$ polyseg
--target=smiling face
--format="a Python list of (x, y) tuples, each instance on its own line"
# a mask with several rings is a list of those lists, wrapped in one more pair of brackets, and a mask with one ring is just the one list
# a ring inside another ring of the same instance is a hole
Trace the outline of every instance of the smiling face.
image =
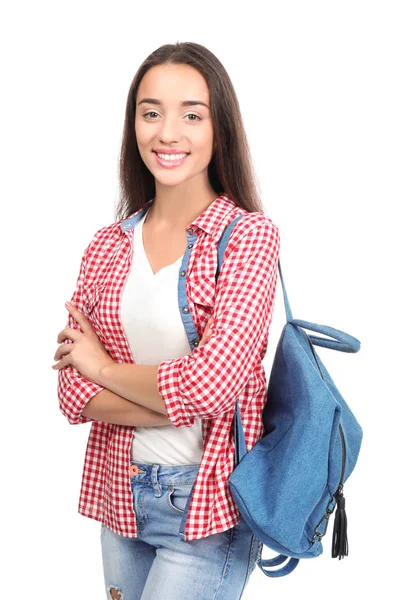
[[(210, 107), (210, 98), (208, 86), (202, 74), (191, 66), (184, 64), (156, 65), (147, 71), (140, 83), (137, 94), (135, 126), (138, 148), (143, 161), (156, 180), (156, 186), (175, 186), (189, 182), (208, 185), (207, 168), (212, 157), (214, 136)], [(155, 150), (162, 152), (187, 153), (186, 157), (176, 162), (158, 158)]]

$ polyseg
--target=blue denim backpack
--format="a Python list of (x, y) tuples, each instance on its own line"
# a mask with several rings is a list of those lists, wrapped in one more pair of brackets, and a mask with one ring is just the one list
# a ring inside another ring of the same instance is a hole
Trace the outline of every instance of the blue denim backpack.
[[(279, 259), (278, 268), (283, 290), (287, 322), (281, 334), (274, 358), (267, 390), (267, 399), (262, 415), (264, 435), (247, 453), (239, 406), (237, 399), (234, 417), (235, 467), (228, 480), (231, 492), (241, 515), (262, 543), (280, 554), (272, 559), (261, 559), (257, 566), (269, 577), (284, 576), (293, 571), (301, 558), (314, 558), (322, 553), (322, 537), (326, 534), (329, 518), (336, 508), (332, 545), (332, 558), (348, 556), (347, 523), (343, 485), (354, 469), (359, 454), (363, 433), (361, 427), (335, 385), (315, 350), (314, 345), (344, 352), (357, 352), (361, 346), (359, 340), (334, 328), (293, 318), (286, 293)], [(218, 259), (217, 278), (232, 228), (241, 215), (227, 226), (218, 244)], [(306, 334), (303, 328), (329, 336), (334, 339)], [(281, 564), (290, 558), (281, 569), (271, 570), (264, 568)]]

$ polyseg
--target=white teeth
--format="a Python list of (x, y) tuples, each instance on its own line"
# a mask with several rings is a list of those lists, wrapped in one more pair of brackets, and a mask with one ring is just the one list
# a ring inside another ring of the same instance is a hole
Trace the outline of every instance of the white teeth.
[(156, 153), (158, 157), (160, 157), (162, 160), (173, 161), (171, 162), (179, 160), (188, 155), (186, 154), (178, 154), (174, 155), (168, 154), (162, 154)]

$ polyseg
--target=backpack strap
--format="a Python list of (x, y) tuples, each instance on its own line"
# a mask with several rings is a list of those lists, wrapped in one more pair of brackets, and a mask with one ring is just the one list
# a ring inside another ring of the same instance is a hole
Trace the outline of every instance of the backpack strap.
[(288, 557), (284, 555), (280, 554), (275, 557), (270, 559), (262, 559), (257, 563), (259, 567), (263, 573), (270, 577), (279, 577), (287, 575), (293, 571), (297, 566), (300, 559), (291, 557), (289, 561), (282, 568), (274, 570), (268, 570), (263, 567), (268, 566), (275, 566), (280, 564), (285, 561)]
[(237, 217), (228, 224), (218, 242), (218, 261), (216, 275), (216, 280), (217, 282), (225, 252), (232, 230), (237, 221), (246, 215), (242, 214)]
[[(275, 557), (270, 559), (261, 559), (257, 564), (264, 574), (270, 577), (278, 577), (286, 575), (293, 571), (299, 563), (299, 559), (291, 557), (289, 561), (281, 569), (269, 570), (264, 567), (270, 567), (280, 565), (290, 557), (280, 554)], [(239, 463), (241, 459), (246, 453), (246, 446), (243, 428), (241, 422), (240, 411), (237, 399), (236, 401), (234, 421), (235, 457), (235, 466)], [(240, 215), (229, 223), (225, 229), (218, 243), (218, 262), (216, 276), (217, 281), (223, 260), (224, 254), (233, 228), (237, 221), (245, 215)], [(282, 275), (279, 259), (278, 260), (278, 268), (284, 293), (285, 307), (287, 319), (292, 321), (292, 315), (285, 288)]]

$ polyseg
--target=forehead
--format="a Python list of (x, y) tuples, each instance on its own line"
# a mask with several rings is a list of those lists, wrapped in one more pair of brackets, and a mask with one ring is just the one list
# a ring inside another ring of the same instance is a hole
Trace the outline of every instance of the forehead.
[(177, 65), (158, 65), (148, 70), (141, 81), (138, 90), (137, 97), (137, 101), (145, 97), (154, 97), (159, 99), (164, 103), (176, 103), (193, 98), (209, 103), (209, 91), (207, 83), (202, 74), (196, 69), (188, 65), (181, 64)]

